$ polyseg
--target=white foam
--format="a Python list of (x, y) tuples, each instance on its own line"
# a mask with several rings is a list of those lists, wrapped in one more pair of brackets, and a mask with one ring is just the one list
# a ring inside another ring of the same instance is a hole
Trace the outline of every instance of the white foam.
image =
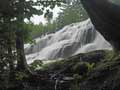
[(36, 44), (35, 45), (31, 45), (27, 44), (25, 47), (26, 57), (28, 61), (29, 62), (38, 59), (54, 59), (63, 58), (80, 53), (83, 53), (96, 50), (107, 49), (112, 49), (111, 45), (106, 41), (100, 33), (96, 31), (89, 18), (88, 20), (81, 22), (71, 24), (66, 26), (62, 29), (53, 34), (49, 34), (41, 38), (37, 38), (36, 40)]

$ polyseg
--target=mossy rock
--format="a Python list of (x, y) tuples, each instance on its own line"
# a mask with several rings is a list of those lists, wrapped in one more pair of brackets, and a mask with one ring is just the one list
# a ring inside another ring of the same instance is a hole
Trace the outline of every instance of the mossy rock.
[(90, 74), (89, 72), (89, 74), (84, 81), (81, 82), (80, 86), (80, 90), (119, 90), (120, 88), (120, 58), (117, 58), (117, 60), (114, 59), (114, 60), (106, 62), (101, 63), (97, 66), (96, 67)]
[(73, 72), (79, 74), (80, 75), (84, 75), (88, 72), (88, 68), (86, 64), (87, 63), (81, 62), (78, 63), (72, 67)]

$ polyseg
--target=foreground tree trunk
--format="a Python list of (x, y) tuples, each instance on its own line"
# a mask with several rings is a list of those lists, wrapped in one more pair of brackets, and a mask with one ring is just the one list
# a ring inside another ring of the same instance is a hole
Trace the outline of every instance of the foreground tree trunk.
[(85, 8), (88, 14), (89, 15), (92, 22), (97, 30), (103, 35), (106, 40), (110, 42), (113, 47), (115, 52), (118, 53), (120, 50), (120, 23), (119, 25), (120, 19), (120, 5), (115, 4), (110, 1), (112, 0), (81, 0), (82, 3), (84, 8)]
[(16, 44), (17, 58), (17, 70), (19, 70), (19, 71), (28, 69), (28, 68), (25, 56), (24, 49), (24, 43), (22, 31), (17, 31), (16, 34)]
[[(8, 39), (8, 61), (9, 61), (9, 68), (10, 68), (9, 78), (11, 82), (11, 80), (14, 80), (14, 59), (13, 59), (13, 54), (12, 54), (12, 43), (11, 43), (11, 40), (10, 40), (11, 38), (9, 37), (9, 39)], [(10, 36), (10, 35), (9, 35)]]

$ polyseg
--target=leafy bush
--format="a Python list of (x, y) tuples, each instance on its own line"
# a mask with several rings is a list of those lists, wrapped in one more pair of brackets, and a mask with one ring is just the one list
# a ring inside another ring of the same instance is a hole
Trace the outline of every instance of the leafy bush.
[(34, 62), (29, 65), (32, 70), (38, 69), (38, 68), (42, 67), (43, 63), (41, 60), (35, 60)]
[(23, 80), (23, 79), (28, 77), (28, 75), (26, 73), (22, 72), (16, 72), (16, 80), (21, 80), (19, 81)]
[(88, 67), (88, 71), (89, 73), (92, 69), (93, 71), (93, 69), (95, 65), (95, 63), (86, 63), (86, 66)]

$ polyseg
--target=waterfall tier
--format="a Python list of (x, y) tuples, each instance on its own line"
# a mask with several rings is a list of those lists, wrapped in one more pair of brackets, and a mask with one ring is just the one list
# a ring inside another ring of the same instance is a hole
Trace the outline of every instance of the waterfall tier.
[(80, 53), (84, 53), (96, 50), (109, 49), (109, 50), (112, 49), (111, 45), (106, 41), (100, 33), (96, 31), (93, 25), (90, 20), (90, 19), (87, 20), (82, 22), (76, 23), (71, 24), (66, 26), (62, 29), (60, 30), (55, 33), (49, 34), (41, 38), (37, 38), (36, 40), (36, 44), (32, 45), (28, 44), (25, 45), (25, 53), (27, 54), (26, 57), (28, 61), (39, 59), (53, 59), (64, 58)]

